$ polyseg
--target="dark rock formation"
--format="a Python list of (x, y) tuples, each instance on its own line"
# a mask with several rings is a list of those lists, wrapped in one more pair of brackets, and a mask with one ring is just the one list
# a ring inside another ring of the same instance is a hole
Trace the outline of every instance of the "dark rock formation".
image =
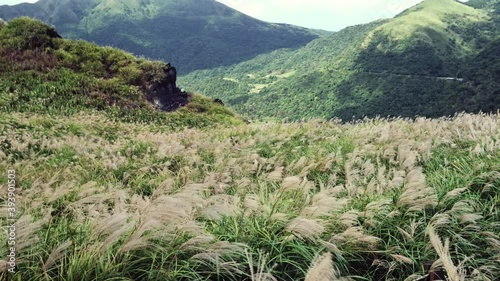
[(213, 100), (213, 102), (221, 105), (224, 106), (224, 104), (222, 100), (217, 98)]
[(181, 91), (176, 85), (176, 78), (177, 72), (175, 68), (167, 64), (163, 69), (164, 74), (161, 79), (157, 82), (153, 83), (149, 88), (147, 94), (148, 100), (154, 104), (160, 109), (166, 111), (174, 111), (188, 103), (188, 97), (187, 93)]

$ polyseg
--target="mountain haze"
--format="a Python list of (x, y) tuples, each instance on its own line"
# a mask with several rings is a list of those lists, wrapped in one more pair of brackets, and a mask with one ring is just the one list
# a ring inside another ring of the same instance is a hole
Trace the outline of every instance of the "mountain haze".
[[(498, 61), (497, 45), (500, 32), (498, 20), (498, 1), (485, 1), (473, 3), (476, 8), (451, 0), (427, 0), (388, 20), (381, 20), (369, 24), (350, 27), (331, 35), (314, 40), (306, 46), (297, 50), (282, 50), (260, 56), (252, 60), (230, 67), (192, 73), (181, 81), (189, 88), (225, 100), (239, 112), (255, 118), (274, 117), (295, 119), (319, 117), (324, 118), (340, 117), (344, 119), (367, 116), (413, 116), (418, 115), (432, 117), (451, 115), (460, 111), (493, 111), (499, 108), (500, 100), (497, 90), (500, 86), (490, 73), (497, 73), (500, 65), (492, 62)], [(489, 72), (485, 71), (485, 65), (480, 66), (480, 61), (487, 65)]]
[(53, 25), (65, 37), (90, 41), (103, 45), (108, 45), (126, 50), (135, 54), (154, 59), (162, 59), (178, 66), (179, 70), (184, 73), (197, 69), (204, 69), (229, 65), (253, 58), (257, 55), (281, 48), (299, 48), (324, 33), (285, 24), (274, 24), (261, 21), (241, 13), (214, 0), (41, 0), (33, 4), (21, 4), (13, 6), (0, 6), (0, 18), (7, 20), (21, 16), (36, 18)]

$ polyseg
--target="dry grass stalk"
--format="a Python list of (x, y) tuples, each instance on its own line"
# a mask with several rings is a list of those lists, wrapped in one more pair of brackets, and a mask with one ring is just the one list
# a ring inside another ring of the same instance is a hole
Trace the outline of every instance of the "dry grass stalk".
[(325, 212), (336, 212), (340, 211), (352, 201), (348, 198), (338, 198), (335, 196), (336, 192), (334, 189), (326, 189), (316, 194), (312, 198), (312, 207), (324, 208)]
[(305, 281), (334, 281), (339, 280), (338, 275), (333, 265), (332, 256), (330, 252), (324, 254), (315, 258), (310, 267), (305, 278)]
[(203, 235), (201, 236), (197, 236), (190, 239), (184, 243), (179, 247), (180, 250), (191, 251), (202, 251), (205, 249), (206, 245), (214, 242), (215, 238), (211, 235)]
[(370, 235), (364, 233), (362, 227), (350, 227), (342, 233), (337, 234), (333, 236), (332, 240), (338, 243), (336, 244), (350, 244), (359, 245), (369, 249), (374, 249), (381, 239), (377, 237)]
[(7, 261), (6, 261), (2, 259), (1, 261), (0, 259), (0, 276), (3, 276), (1, 275), (2, 271), (4, 274), (7, 270), (8, 265)]
[(132, 223), (127, 223), (120, 228), (109, 234), (109, 235), (101, 245), (100, 250), (101, 253), (103, 253), (110, 247), (118, 241), (121, 236), (130, 232), (133, 228), (134, 224)]
[(443, 201), (447, 201), (455, 199), (457, 197), (468, 190), (468, 188), (466, 187), (462, 188), (456, 188), (448, 192), (447, 193), (443, 198)]
[(244, 199), (243, 204), (245, 215), (248, 215), (254, 213), (256, 214), (269, 213), (271, 212), (271, 208), (270, 206), (261, 204), (259, 196), (256, 194), (247, 194)]
[(400, 233), (404, 237), (405, 241), (409, 242), (413, 241), (413, 236), (406, 231), (400, 228), (401, 227), (396, 227)]
[[(277, 281), (278, 279), (273, 276), (270, 272), (263, 272), (266, 270), (266, 266), (268, 259), (268, 255), (263, 253), (259, 251), (259, 258), (256, 265), (254, 262), (251, 253), (250, 255), (247, 248), (245, 248), (245, 255), (247, 259), (249, 267), (251, 281)], [(255, 267), (257, 267), (257, 272), (255, 271)]]
[(404, 144), (400, 144), (398, 148), (398, 153), (397, 155), (399, 164), (400, 164), (401, 169), (406, 170), (411, 170), (414, 168), (417, 157), (418, 154), (414, 151), (412, 151), (412, 146), (414, 146), (410, 143), (406, 143)]
[(234, 243), (226, 241), (218, 241), (207, 246), (206, 250), (211, 252), (221, 254), (219, 255), (225, 256), (238, 255), (244, 252), (244, 251), (247, 247), (245, 244), (241, 243)]
[(282, 184), (283, 190), (287, 190), (300, 189), (301, 180), (300, 177), (294, 176), (292, 177), (288, 177), (283, 180)]
[(374, 201), (367, 204), (365, 208), (364, 215), (366, 217), (370, 218), (374, 218), (380, 216), (385, 216), (389, 213), (392, 206), (392, 200), (388, 199), (382, 199), (380, 200)]
[(201, 211), (201, 215), (206, 218), (212, 220), (219, 220), (224, 216), (228, 216), (230, 217), (238, 215), (241, 211), (238, 205), (239, 203), (239, 198), (236, 196), (232, 196), (224, 194), (220, 194), (218, 195), (212, 196), (205, 200), (206, 207)]
[(359, 225), (359, 220), (358, 220), (360, 213), (359, 211), (355, 210), (349, 210), (341, 215), (340, 218), (340, 224), (347, 228)]
[(427, 186), (424, 175), (421, 168), (415, 168), (409, 172), (405, 180), (405, 191), (401, 194), (397, 203), (397, 206), (408, 206), (410, 211), (419, 211), (427, 207), (435, 207), (437, 204), (437, 197), (433, 189)]
[(29, 215), (23, 215), (16, 223), (16, 251), (21, 253), (25, 250), (36, 247), (38, 244), (39, 239), (37, 233), (43, 225), (47, 222), (45, 218), (33, 222), (33, 218)]
[(45, 262), (42, 267), (43, 270), (46, 271), (50, 268), (58, 261), (63, 257), (67, 249), (72, 246), (72, 240), (68, 240), (53, 250)]
[(421, 281), (425, 280), (426, 277), (419, 274), (413, 274), (404, 279), (404, 281)]
[(439, 256), (445, 270), (446, 270), (448, 277), (450, 281), (463, 281), (465, 280), (464, 276), (459, 275), (459, 271), (454, 265), (449, 252), (449, 239), (446, 239), (444, 245), (443, 244), (432, 226), (429, 226), (426, 232), (430, 239), (430, 241)]
[(413, 260), (405, 256), (396, 254), (391, 254), (391, 258), (392, 257), (397, 261), (400, 263), (404, 263), (407, 264), (412, 265), (414, 264)]
[(278, 167), (272, 172), (268, 174), (267, 179), (267, 180), (272, 181), (280, 181), (282, 178), (283, 171), (283, 167)]
[(325, 228), (319, 221), (298, 217), (293, 220), (286, 226), (285, 231), (293, 233), (296, 236), (305, 239), (311, 239), (319, 237), (325, 230)]
[(303, 156), (292, 165), (292, 169), (295, 170), (300, 169), (304, 167), (307, 161), (307, 158), (304, 156)]
[(115, 232), (123, 227), (127, 222), (130, 217), (130, 216), (127, 212), (123, 212), (113, 215), (109, 216), (100, 221), (96, 226), (93, 231), (93, 234), (97, 237), (98, 237), (104, 234), (104, 235), (108, 235)]
[(342, 255), (342, 251), (333, 243), (326, 241), (321, 240), (320, 243), (326, 248), (330, 251), (337, 255)]

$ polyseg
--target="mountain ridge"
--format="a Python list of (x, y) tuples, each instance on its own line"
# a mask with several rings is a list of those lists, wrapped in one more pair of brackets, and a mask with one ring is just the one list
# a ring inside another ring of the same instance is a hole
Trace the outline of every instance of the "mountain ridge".
[[(179, 66), (179, 72), (186, 73), (196, 69), (204, 69), (233, 64), (254, 57), (259, 54), (282, 48), (298, 48), (326, 33), (320, 31), (284, 24), (269, 23), (255, 19), (213, 0), (174, 0), (162, 1), (156, 0), (106, 1), (86, 0), (81, 1), (71, 0), (41, 0), (32, 4), (21, 4), (13, 6), (0, 6), (0, 18), (7, 20), (20, 16), (36, 18), (54, 25), (63, 36), (74, 39), (82, 39), (104, 45), (114, 46), (145, 57), (167, 61)], [(226, 50), (233, 50), (229, 55)]]

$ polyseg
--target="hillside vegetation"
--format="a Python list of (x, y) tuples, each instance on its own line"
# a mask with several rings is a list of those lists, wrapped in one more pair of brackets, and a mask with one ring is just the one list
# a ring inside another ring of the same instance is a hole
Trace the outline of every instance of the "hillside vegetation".
[(36, 18), (55, 26), (61, 35), (69, 38), (86, 40), (102, 45), (110, 45), (148, 58), (164, 60), (178, 66), (181, 73), (186, 73), (198, 69), (205, 69), (234, 64), (254, 57), (259, 54), (269, 52), (281, 48), (296, 48), (304, 45), (326, 32), (316, 31), (284, 24), (272, 24), (249, 17), (214, 0), (107, 0), (103, 1), (91, 0), (41, 0), (33, 4), (21, 4), (13, 6), (0, 6), (0, 18), (8, 20), (21, 16)]
[(167, 113), (157, 110), (146, 100), (146, 93), (151, 84), (162, 79), (164, 63), (145, 60), (120, 50), (108, 47), (101, 47), (87, 42), (62, 39), (54, 29), (38, 21), (27, 18), (18, 18), (0, 26), (0, 111), (8, 112), (38, 113), (69, 116), (84, 111), (97, 111), (111, 118), (129, 122), (150, 122), (174, 129), (181, 129), (186, 126), (193, 127), (210, 126), (223, 123), (230, 124), (240, 123), (233, 113), (205, 97), (189, 94), (190, 103), (174, 113)]
[[(44, 114), (12, 113), (0, 111), (0, 170), (15, 169), (17, 177), (17, 274), (9, 276), (9, 280), (292, 280), (320, 281), (329, 275), (331, 280), (425, 280), (426, 276), (443, 276), (445, 271), (450, 280), (496, 280), (500, 273), (500, 219), (498, 211), (500, 179), (500, 115), (461, 115), (451, 119), (383, 120), (379, 119), (344, 125), (334, 122), (311, 122), (296, 124), (257, 124), (211, 130), (189, 129), (169, 134), (157, 125), (121, 123), (97, 114), (82, 113), (68, 117), (52, 117)], [(6, 261), (0, 261), (0, 279), (8, 276)], [(7, 173), (1, 173), (0, 182), (7, 182)], [(6, 244), (7, 235), (0, 235), (0, 243)], [(1, 247), (0, 255), (5, 258), (7, 247)], [(6, 188), (1, 188), (2, 198), (6, 198)], [(2, 215), (1, 225), (8, 224)]]
[(462, 111), (473, 112), (499, 110), (500, 100), (498, 79), (492, 78), (499, 70), (497, 46), (500, 32), (499, 9), (500, 2), (496, 0), (483, 1), (482, 4), (471, 3), (475, 8), (453, 0), (427, 0), (405, 11), (393, 19), (373, 22), (369, 24), (350, 27), (331, 35), (314, 40), (305, 47), (295, 50), (281, 50), (229, 67), (191, 73), (181, 80), (187, 88), (224, 100), (238, 112), (253, 118), (277, 117), (295, 120), (305, 118), (328, 118), (339, 117), (345, 120), (367, 116), (420, 116), (435, 117), (451, 115)]

